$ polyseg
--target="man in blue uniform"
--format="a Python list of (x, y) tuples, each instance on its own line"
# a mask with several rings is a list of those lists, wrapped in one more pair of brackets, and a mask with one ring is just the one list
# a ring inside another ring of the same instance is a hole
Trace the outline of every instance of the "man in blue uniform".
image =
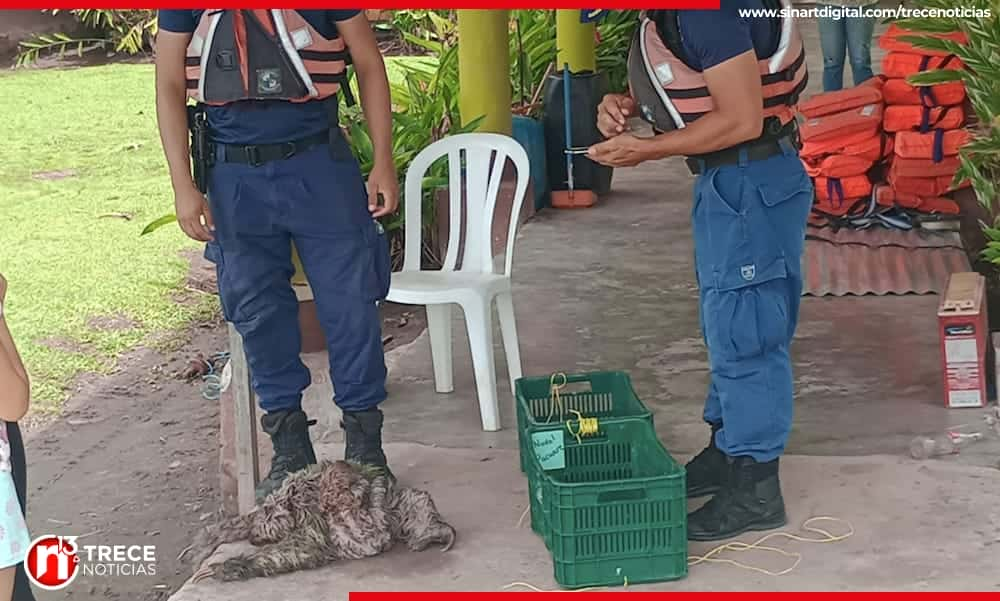
[[(179, 227), (191, 238), (206, 243), (206, 256), (216, 263), (222, 310), (242, 336), (255, 389), (263, 409), (262, 428), (272, 439), (274, 455), (269, 473), (257, 489), (258, 500), (275, 490), (288, 474), (316, 461), (300, 399), (311, 378), (301, 359), (297, 299), (289, 281), (293, 274), (292, 243), (298, 252), (315, 297), (319, 317), (328, 342), (331, 374), (345, 429), (347, 460), (386, 468), (381, 439), (386, 376), (377, 303), (386, 296), (389, 279), (388, 245), (375, 218), (395, 212), (398, 202), (398, 184), (392, 156), (390, 98), (385, 66), (363, 10), (159, 10), (156, 62), (157, 116), (174, 192)], [(351, 97), (345, 74), (346, 64), (353, 64), (375, 154), (375, 164), (366, 182), (338, 126), (338, 97)], [(198, 183), (191, 175), (187, 98), (195, 99), (207, 121), (208, 140), (195, 165), (208, 174)]]
[[(643, 68), (631, 73), (632, 95), (611, 94), (604, 98), (598, 112), (598, 126), (607, 140), (590, 148), (590, 158), (610, 166), (629, 166), (670, 156), (684, 156), (696, 177), (692, 214), (696, 271), (700, 292), (701, 324), (709, 356), (711, 379), (703, 416), (712, 429), (709, 445), (686, 466), (689, 497), (714, 495), (703, 507), (689, 515), (688, 529), (691, 540), (722, 540), (746, 531), (778, 528), (786, 523), (777, 467), (791, 428), (793, 385), (789, 348), (795, 330), (802, 284), (800, 262), (813, 189), (800, 161), (793, 109), (806, 80), (801, 43), (791, 19), (740, 17), (740, 9), (780, 8), (779, 3), (766, 0), (722, 0), (719, 11), (648, 11)], [(667, 124), (655, 129), (659, 134), (642, 138), (629, 134), (629, 118), (651, 116), (659, 110), (666, 116)], [(647, 90), (646, 98), (663, 98), (661, 105), (643, 104), (638, 93)], [(641, 79), (647, 73), (654, 86)]]

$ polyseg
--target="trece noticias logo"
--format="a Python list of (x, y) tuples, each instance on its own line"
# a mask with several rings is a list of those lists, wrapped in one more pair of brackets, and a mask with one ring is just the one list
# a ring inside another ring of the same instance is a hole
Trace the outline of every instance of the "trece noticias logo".
[(80, 562), (75, 537), (45, 535), (35, 539), (29, 546), (24, 563), (25, 571), (32, 583), (40, 588), (47, 590), (59, 590), (69, 585), (78, 575)]
[(76, 536), (45, 535), (37, 538), (30, 545), (24, 560), (25, 571), (32, 583), (45, 590), (60, 590), (72, 583), (79, 575), (116, 578), (123, 577), (152, 576), (156, 574), (156, 545), (116, 545), (96, 544), (78, 545)]

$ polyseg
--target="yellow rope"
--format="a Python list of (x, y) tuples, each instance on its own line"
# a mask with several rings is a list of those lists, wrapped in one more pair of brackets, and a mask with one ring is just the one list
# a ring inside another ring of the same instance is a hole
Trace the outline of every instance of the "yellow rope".
[[(560, 395), (560, 390), (564, 388), (568, 383), (567, 374), (560, 372), (556, 372), (550, 378), (550, 409), (546, 424), (552, 421), (557, 405), (559, 410), (559, 418), (562, 419), (564, 412)], [(562, 379), (561, 383), (556, 384), (557, 377)]]
[[(692, 566), (707, 562), (716, 563), (725, 563), (749, 570), (773, 576), (779, 576), (787, 574), (794, 570), (802, 560), (801, 554), (763, 545), (765, 541), (779, 537), (801, 542), (816, 543), (830, 543), (843, 541), (856, 533), (852, 523), (842, 519), (828, 516), (818, 516), (806, 520), (801, 527), (803, 531), (819, 534), (824, 538), (809, 538), (782, 531), (769, 534), (750, 544), (735, 541), (715, 547), (703, 556), (690, 556), (687, 565)], [(789, 567), (779, 572), (775, 572), (742, 563), (731, 559), (714, 557), (726, 551), (743, 552), (755, 549), (775, 552), (795, 559), (794, 563)], [(812, 523), (823, 520), (846, 524), (849, 531), (841, 535), (835, 535), (824, 529), (809, 525)]]
[[(801, 542), (826, 544), (843, 541), (855, 534), (855, 529), (849, 521), (829, 516), (816, 516), (805, 521), (800, 528), (804, 531), (821, 535), (823, 538), (805, 537), (782, 531), (770, 533), (749, 544), (737, 541), (726, 543), (712, 549), (703, 556), (689, 556), (688, 561), (689, 568), (704, 563), (725, 563), (744, 569), (772, 576), (781, 576), (790, 573), (801, 563), (802, 557), (800, 553), (792, 552), (762, 544), (768, 540), (779, 537)], [(753, 550), (760, 550), (774, 552), (784, 556), (794, 558), (794, 563), (786, 569), (776, 572), (743, 563), (732, 559), (715, 557), (725, 551), (744, 552)], [(573, 590), (556, 589), (546, 591), (525, 582), (514, 582), (503, 587), (503, 591), (520, 586), (535, 592), (583, 592), (609, 589), (607, 587), (592, 587)], [(809, 525), (818, 521), (838, 522), (846, 525), (848, 530), (845, 534), (836, 535), (825, 529)], [(629, 582), (626, 576), (624, 583), (627, 588)]]
[(591, 436), (598, 433), (599, 429), (599, 425), (598, 418), (584, 418), (579, 412), (574, 410), (569, 411), (577, 416), (578, 429), (574, 432), (572, 425), (572, 420), (568, 420), (566, 423), (567, 430), (576, 438), (578, 444), (582, 444), (581, 436)]

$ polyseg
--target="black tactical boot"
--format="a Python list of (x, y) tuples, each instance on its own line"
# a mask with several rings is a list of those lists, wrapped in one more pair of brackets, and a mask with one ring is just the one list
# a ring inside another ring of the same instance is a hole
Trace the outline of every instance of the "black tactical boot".
[(712, 424), (711, 435), (709, 445), (696, 456), (685, 466), (686, 478), (687, 498), (693, 498), (711, 495), (718, 492), (725, 481), (729, 467), (726, 457), (716, 445), (715, 436), (720, 427)]
[(358, 412), (344, 412), (341, 426), (345, 433), (345, 460), (352, 463), (382, 469), (391, 479), (395, 479), (387, 465), (387, 460), (382, 448), (382, 441), (381, 437), (383, 422), (383, 414), (377, 407), (369, 410)]
[(688, 539), (694, 541), (713, 541), (731, 538), (748, 531), (770, 530), (784, 526), (787, 522), (778, 473), (779, 463), (778, 459), (765, 463), (758, 463), (749, 457), (728, 457), (729, 466), (728, 479), (718, 494), (699, 509), (688, 516)]
[(258, 503), (279, 488), (289, 474), (316, 463), (316, 458), (308, 432), (308, 427), (316, 422), (307, 420), (306, 414), (300, 410), (272, 412), (261, 417), (262, 430), (271, 437), (274, 451), (269, 472), (266, 478), (258, 484), (254, 494)]

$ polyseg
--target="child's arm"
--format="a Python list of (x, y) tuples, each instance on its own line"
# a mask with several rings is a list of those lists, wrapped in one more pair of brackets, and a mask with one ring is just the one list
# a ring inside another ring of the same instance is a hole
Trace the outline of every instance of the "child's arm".
[[(30, 387), (27, 374), (6, 323), (4, 315), (0, 312), (0, 419), (11, 422), (16, 422), (26, 414), (29, 405)], [(0, 305), (5, 300), (6, 290), (6, 281), (0, 275)]]
[[(377, 45), (376, 38), (363, 10), (358, 15), (337, 23), (338, 30), (348, 47), (358, 79), (362, 106), (374, 149), (374, 164), (368, 179), (369, 208), (375, 218), (394, 213), (398, 206), (398, 181), (392, 150), (392, 122), (390, 90), (384, 61)], [(383, 205), (378, 205), (378, 193), (383, 197)]]

